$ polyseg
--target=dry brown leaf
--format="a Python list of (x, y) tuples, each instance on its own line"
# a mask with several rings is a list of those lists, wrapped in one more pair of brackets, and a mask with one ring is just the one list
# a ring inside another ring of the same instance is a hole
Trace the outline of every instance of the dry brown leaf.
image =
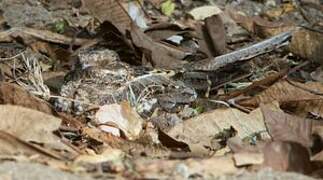
[(323, 33), (313, 31), (304, 29), (303, 29), (296, 31), (293, 35), (291, 42), (290, 47), (291, 52), (303, 58), (319, 63), (323, 66)]
[(268, 21), (258, 16), (257, 16), (253, 18), (254, 24), (254, 30), (256, 34), (260, 37), (266, 38), (274, 36), (283, 32), (290, 31), (296, 28), (296, 26), (286, 22), (274, 22)]
[(292, 12), (298, 9), (296, 9), (297, 7), (293, 4), (295, 3), (289, 2), (288, 3), (284, 3), (277, 6), (273, 8), (271, 8), (265, 12), (264, 11), (264, 16), (266, 16), (272, 19), (279, 18), (280, 16), (284, 16), (284, 15)]
[(125, 35), (127, 30), (129, 31), (131, 29), (131, 25), (132, 21), (130, 17), (127, 13), (127, 12), (120, 3), (119, 0), (82, 0), (83, 4), (84, 7), (90, 11), (90, 13), (102, 23), (105, 21), (109, 21), (111, 23), (124, 35)]
[(38, 146), (36, 146), (30, 143), (20, 139), (4, 131), (0, 130), (0, 145), (1, 143), (0, 150), (0, 154), (5, 155), (14, 155), (21, 154), (29, 156), (34, 155), (40, 155), (42, 159), (43, 158), (48, 158), (57, 160), (61, 160), (64, 159), (63, 157), (58, 154), (45, 149)]
[(166, 22), (162, 22), (157, 24), (152, 24), (149, 28), (145, 30), (145, 34), (146, 34), (150, 37), (156, 41), (158, 41), (165, 40), (174, 35), (179, 35), (187, 32), (191, 32), (192, 30), (187, 27), (183, 27), (178, 24), (174, 24)]
[[(240, 141), (238, 151), (234, 153), (233, 157), (237, 166), (239, 165), (243, 166), (244, 165), (255, 165), (256, 169), (265, 167), (269, 167), (275, 170), (284, 171), (294, 171), (304, 173), (308, 173), (311, 171), (311, 167), (309, 151), (308, 149), (300, 144), (288, 141), (275, 141), (271, 142), (262, 142), (259, 144), (258, 142), (256, 146), (251, 146), (247, 144), (243, 144)], [(232, 140), (231, 142), (227, 145), (232, 146)], [(236, 146), (236, 142), (233, 142), (234, 146)], [(234, 141), (238, 140), (236, 137)], [(237, 149), (236, 147), (233, 148)]]
[(183, 51), (175, 47), (171, 47), (170, 45), (160, 43), (155, 41), (145, 34), (137, 27), (133, 24), (131, 34), (132, 40), (135, 46), (141, 48), (145, 54), (145, 56), (150, 62), (153, 66), (153, 67), (164, 68), (177, 68), (181, 67), (184, 63), (184, 61), (180, 61), (185, 58), (186, 54), (185, 51)]
[(199, 51), (200, 51), (205, 54), (206, 57), (211, 57), (213, 56), (211, 50), (210, 52), (210, 47), (209, 49), (208, 44), (206, 40), (204, 29), (205, 29), (203, 23), (198, 21), (198, 22), (195, 23), (195, 32), (197, 35), (197, 40), (199, 47)]
[(228, 100), (239, 96), (243, 94), (252, 94), (263, 91), (265, 89), (262, 87), (267, 87), (272, 85), (282, 78), (286, 73), (286, 70), (284, 73), (284, 71), (280, 73), (275, 73), (271, 74), (263, 79), (258, 81), (254, 81), (251, 85), (243, 89), (234, 91), (231, 93), (230, 93), (223, 98), (224, 100)]
[(277, 22), (269, 21), (259, 16), (248, 17), (248, 16), (243, 15), (240, 13), (233, 10), (228, 10), (229, 14), (231, 17), (233, 19), (240, 25), (252, 33), (256, 33), (259, 37), (266, 38), (271, 37), (278, 34), (295, 29), (295, 26), (290, 23), (284, 22)]
[[(310, 92), (311, 91), (320, 92), (323, 92), (323, 85), (320, 83), (311, 82), (303, 84), (301, 83), (291, 81), (291, 82), (296, 85), (293, 85), (286, 81), (279, 81), (258, 95), (250, 99), (240, 101), (239, 104), (243, 106), (256, 107), (258, 107), (260, 103), (265, 103), (263, 104), (269, 103), (274, 101), (278, 101), (280, 105), (281, 104), (292, 101), (318, 100), (322, 100), (323, 98), (322, 97)], [(309, 91), (303, 89), (305, 88), (311, 90)]]
[[(177, 125), (168, 132), (167, 134), (178, 141), (184, 142), (193, 147), (197, 145), (203, 148), (207, 147), (212, 148), (212, 140), (216, 137), (214, 136), (226, 129), (234, 128), (237, 132), (237, 136), (242, 139), (252, 136), (255, 133), (266, 132), (266, 129), (260, 109), (255, 110), (249, 114), (247, 114), (235, 109), (218, 109), (213, 111), (205, 113), (193, 118), (187, 120), (183, 123)], [(268, 137), (268, 133), (263, 133), (263, 137)]]
[(133, 44), (144, 52), (144, 57), (153, 67), (164, 68), (171, 68), (182, 67), (183, 61), (181, 61), (187, 54), (183, 51), (174, 47), (157, 42), (156, 42), (139, 29), (132, 21), (128, 14), (119, 2), (115, 0), (83, 0), (85, 7), (97, 18), (102, 22), (107, 21), (111, 23), (126, 37), (126, 31), (130, 32)]
[[(119, 105), (120, 104), (113, 104), (102, 106), (95, 115), (95, 119), (97, 124), (99, 124), (101, 129), (106, 132), (109, 132), (113, 134), (114, 130), (112, 133), (111, 131), (113, 127), (117, 130), (121, 130), (123, 132), (127, 139), (132, 140), (138, 139), (139, 135), (142, 130), (143, 123), (144, 121), (139, 115), (130, 105), (128, 102), (123, 102)], [(109, 130), (105, 129), (105, 126), (111, 127), (110, 128)]]
[(312, 131), (312, 121), (309, 119), (303, 119), (296, 116), (293, 116), (283, 112), (271, 110), (271, 109), (267, 107), (269, 106), (261, 105), (261, 109), (263, 113), (266, 126), (271, 137), (276, 141), (287, 141), (296, 142), (301, 144), (306, 147), (311, 147), (312, 143), (311, 135)]
[(296, 115), (300, 117), (308, 117), (309, 113), (310, 114), (317, 118), (323, 118), (323, 99), (319, 99), (315, 100), (315, 99), (313, 100), (308, 100), (294, 101), (286, 102), (281, 104), (281, 108), (288, 111), (289, 112), (291, 112)]
[[(224, 24), (220, 15), (214, 15), (205, 19), (205, 26), (207, 30), (207, 32), (211, 40), (212, 47), (211, 52), (213, 52), (213, 54), (211, 54), (215, 57), (220, 55), (225, 54), (226, 50), (226, 34)], [(205, 39), (206, 41), (209, 39)]]
[(256, 153), (260, 153), (263, 148), (265, 145), (265, 141), (259, 141), (254, 145), (255, 144), (251, 144), (247, 141), (243, 141), (238, 137), (236, 136), (229, 139), (228, 138), (227, 145), (230, 149), (232, 153), (252, 153), (250, 154)]
[(322, 163), (323, 159), (323, 149), (322, 151), (316, 154), (312, 157), (311, 158), (312, 161), (321, 161)]
[(251, 17), (247, 17), (247, 16), (238, 11), (238, 12), (234, 9), (229, 8), (229, 9), (226, 10), (226, 11), (231, 18), (238, 24), (244, 28), (248, 31), (250, 32), (254, 32), (254, 22), (252, 18)]
[(55, 117), (41, 112), (29, 109), (23, 107), (8, 105), (0, 105), (0, 116), (2, 119), (0, 122), (0, 130), (6, 131), (6, 132), (11, 134), (25, 141), (31, 141), (51, 145), (59, 149), (64, 149), (65, 145), (60, 141), (60, 139), (53, 134), (53, 131), (58, 130), (61, 123), (61, 119)]
[(33, 95), (24, 90), (20, 87), (16, 85), (4, 82), (0, 84), (0, 104), (9, 104), (16, 105), (32, 109), (49, 114), (54, 114), (53, 110), (47, 102), (43, 100), (33, 96)]
[(264, 162), (263, 166), (268, 167), (270, 167), (275, 170), (282, 171), (292, 171), (302, 173), (309, 173), (312, 169), (310, 161), (310, 157), (308, 149), (297, 143), (288, 142), (276, 141), (274, 142), (269, 143), (264, 147), (263, 151), (264, 155)]

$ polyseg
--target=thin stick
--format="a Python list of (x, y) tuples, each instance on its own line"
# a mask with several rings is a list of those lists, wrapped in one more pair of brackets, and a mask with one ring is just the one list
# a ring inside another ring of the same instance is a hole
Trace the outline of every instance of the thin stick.
[(216, 57), (211, 60), (208, 59), (197, 62), (192, 63), (187, 65), (186, 68), (188, 70), (210, 71), (214, 71), (229, 64), (235, 63), (235, 62), (248, 60), (255, 57), (265, 53), (271, 52), (272, 51), (283, 46), (288, 45), (289, 41), (290, 40), (292, 36), (292, 32), (288, 31), (275, 36), (271, 38), (239, 50), (226, 54)]

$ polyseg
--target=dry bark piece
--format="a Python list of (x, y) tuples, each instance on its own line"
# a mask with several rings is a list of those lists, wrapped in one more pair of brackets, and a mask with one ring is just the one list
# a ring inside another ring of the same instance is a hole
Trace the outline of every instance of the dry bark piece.
[(303, 145), (305, 147), (311, 147), (312, 143), (311, 135), (312, 131), (312, 121), (309, 119), (303, 119), (296, 116), (293, 116), (283, 112), (275, 111), (271, 110), (271, 109), (264, 105), (261, 105), (261, 109), (263, 113), (266, 126), (271, 137), (276, 141), (287, 141), (296, 142)]

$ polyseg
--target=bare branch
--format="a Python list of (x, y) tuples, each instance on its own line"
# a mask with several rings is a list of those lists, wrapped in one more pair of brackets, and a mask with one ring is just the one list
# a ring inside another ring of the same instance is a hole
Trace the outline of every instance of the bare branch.
[(270, 52), (276, 49), (289, 44), (289, 40), (290, 40), (292, 36), (292, 32), (288, 31), (275, 36), (271, 38), (255, 44), (248, 47), (246, 47), (236, 51), (216, 57), (211, 60), (208, 59), (197, 62), (192, 63), (187, 65), (186, 68), (188, 70), (211, 71), (214, 71), (229, 64), (235, 63), (235, 62), (248, 60), (262, 54)]

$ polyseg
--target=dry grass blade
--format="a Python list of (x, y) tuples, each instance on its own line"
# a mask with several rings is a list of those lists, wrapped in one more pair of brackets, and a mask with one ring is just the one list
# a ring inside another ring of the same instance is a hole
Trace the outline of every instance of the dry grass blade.
[(21, 54), (21, 61), (26, 71), (27, 75), (27, 77), (23, 78), (17, 78), (14, 73), (14, 76), (15, 80), (18, 84), (29, 92), (33, 94), (41, 97), (45, 99), (49, 99), (50, 95), (50, 91), (46, 85), (45, 85), (43, 80), (41, 67), (36, 56), (34, 55), (27, 55), (26, 53), (22, 53), (24, 54)]

